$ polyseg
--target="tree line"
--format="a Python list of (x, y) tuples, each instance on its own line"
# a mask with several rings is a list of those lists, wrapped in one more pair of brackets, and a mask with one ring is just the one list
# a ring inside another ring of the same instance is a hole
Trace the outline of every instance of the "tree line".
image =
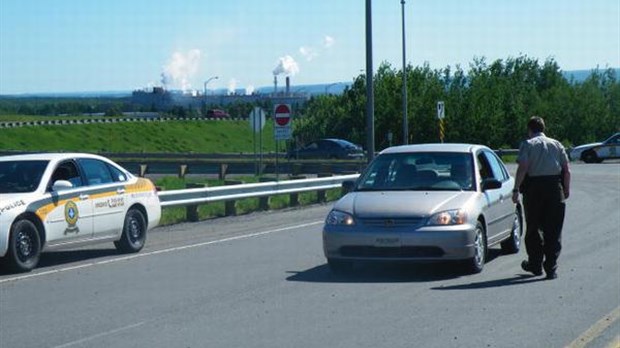
[[(436, 107), (439, 100), (445, 104), (444, 142), (459, 142), (484, 144), (492, 148), (516, 148), (526, 136), (526, 123), (532, 115), (544, 117), (547, 125), (546, 134), (561, 141), (567, 146), (602, 140), (620, 129), (620, 84), (613, 69), (594, 70), (586, 80), (579, 82), (564, 77), (557, 63), (553, 59), (543, 62), (524, 56), (488, 62), (483, 58), (475, 59), (466, 73), (461, 67), (432, 70), (427, 64), (420, 67), (407, 66), (407, 104), (409, 143), (440, 142)], [(320, 137), (343, 138), (362, 145), (366, 144), (366, 77), (362, 74), (340, 95), (322, 95), (311, 98), (297, 113), (294, 129), (295, 138), (302, 143)], [(402, 70), (395, 69), (388, 63), (382, 63), (373, 77), (375, 104), (374, 108), (375, 142), (377, 151), (390, 145), (388, 134), (393, 134), (392, 144), (403, 144)]]

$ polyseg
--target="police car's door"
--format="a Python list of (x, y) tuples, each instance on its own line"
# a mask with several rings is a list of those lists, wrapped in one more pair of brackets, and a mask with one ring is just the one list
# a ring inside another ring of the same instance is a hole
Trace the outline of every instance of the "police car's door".
[(109, 237), (120, 234), (124, 223), (125, 205), (125, 194), (124, 183), (119, 181), (118, 174), (114, 172), (114, 167), (103, 161), (91, 158), (81, 158), (78, 161), (85, 174), (86, 179), (92, 190), (92, 201), (94, 214), (93, 225), (94, 223), (93, 232), (96, 239)]
[[(46, 199), (45, 205), (39, 211), (45, 215), (46, 241), (49, 246), (74, 242), (92, 238), (93, 226), (93, 207), (89, 187), (85, 186), (75, 162), (71, 160), (59, 163), (54, 170), (47, 186)], [(74, 187), (69, 188), (53, 188), (53, 183), (59, 180), (69, 181)]]

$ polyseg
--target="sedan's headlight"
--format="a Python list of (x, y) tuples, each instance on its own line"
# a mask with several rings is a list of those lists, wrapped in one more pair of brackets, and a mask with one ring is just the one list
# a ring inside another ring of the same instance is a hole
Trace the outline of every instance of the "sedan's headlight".
[(325, 222), (328, 225), (346, 225), (348, 226), (355, 225), (355, 221), (352, 215), (345, 213), (340, 211), (332, 210), (328, 215)]
[(456, 225), (465, 224), (467, 221), (467, 215), (465, 211), (460, 209), (452, 210), (440, 212), (433, 215), (428, 219), (427, 225), (435, 226)]

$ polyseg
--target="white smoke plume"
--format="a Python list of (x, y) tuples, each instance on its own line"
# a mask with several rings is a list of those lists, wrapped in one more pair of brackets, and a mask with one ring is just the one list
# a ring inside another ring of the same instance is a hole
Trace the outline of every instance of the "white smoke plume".
[(184, 91), (189, 90), (191, 87), (190, 80), (197, 72), (201, 54), (200, 50), (196, 49), (193, 49), (185, 53), (181, 52), (175, 52), (172, 56), (167, 64), (163, 67), (163, 71), (161, 74), (161, 82), (166, 88), (171, 87), (177, 87)]
[(280, 57), (277, 65), (273, 72), (275, 76), (282, 74), (289, 76), (293, 76), (299, 72), (299, 67), (296, 61), (289, 55), (285, 55), (287, 56)]
[(305, 46), (303, 46), (299, 48), (300, 55), (301, 54), (307, 61), (311, 61), (318, 56), (318, 52), (314, 48)]
[(236, 91), (237, 83), (238, 83), (236, 79), (234, 78), (233, 78), (229, 80), (228, 87), (228, 94), (230, 95), (234, 95)]
[(254, 93), (255, 89), (256, 88), (252, 85), (248, 85), (245, 90), (245, 95), (252, 95)]
[(328, 49), (332, 47), (335, 43), (335, 39), (332, 37), (328, 35), (326, 35), (323, 40), (323, 47), (326, 49)]

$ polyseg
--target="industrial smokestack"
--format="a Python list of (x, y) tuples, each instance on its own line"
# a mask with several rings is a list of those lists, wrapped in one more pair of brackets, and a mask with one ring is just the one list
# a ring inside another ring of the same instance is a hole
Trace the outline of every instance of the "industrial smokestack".
[(277, 92), (277, 75), (274, 75), (274, 94), (278, 93)]
[(286, 82), (286, 88), (285, 92), (287, 96), (290, 94), (290, 77), (288, 76), (287, 75), (285, 80)]

